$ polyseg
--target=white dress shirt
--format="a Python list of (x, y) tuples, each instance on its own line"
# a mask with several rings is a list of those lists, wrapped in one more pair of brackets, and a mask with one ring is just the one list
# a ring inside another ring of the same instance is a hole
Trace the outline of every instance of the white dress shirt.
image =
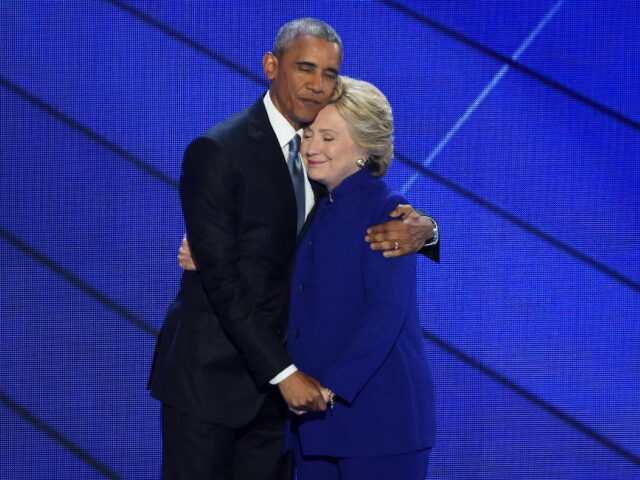
[[(302, 137), (302, 129), (296, 131), (288, 121), (277, 109), (273, 103), (269, 92), (268, 91), (263, 100), (270, 123), (275, 133), (283, 153), (283, 158), (286, 164), (288, 158), (289, 150), (288, 144), (297, 132)], [(313, 208), (315, 200), (313, 191), (310, 183), (308, 179), (304, 160), (302, 163), (305, 175), (305, 219)]]
[[(270, 123), (275, 133), (282, 150), (284, 162), (287, 162), (289, 151), (289, 143), (296, 133), (302, 137), (302, 129), (296, 131), (288, 121), (277, 109), (273, 103), (269, 92), (268, 91), (263, 100)], [(306, 166), (304, 160), (302, 163), (305, 175), (305, 219), (313, 207), (315, 201), (314, 194), (306, 174)], [(270, 384), (275, 385), (287, 378), (297, 370), (296, 366), (292, 364), (286, 368), (269, 381)]]

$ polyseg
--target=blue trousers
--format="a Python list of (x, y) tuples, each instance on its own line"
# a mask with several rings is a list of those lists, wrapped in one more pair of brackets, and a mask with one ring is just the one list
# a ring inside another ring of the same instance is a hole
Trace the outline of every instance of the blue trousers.
[(344, 457), (344, 458), (309, 456), (302, 455), (298, 446), (295, 450), (294, 462), (298, 480), (424, 480), (427, 473), (429, 456), (431, 448), (405, 454), (368, 457)]

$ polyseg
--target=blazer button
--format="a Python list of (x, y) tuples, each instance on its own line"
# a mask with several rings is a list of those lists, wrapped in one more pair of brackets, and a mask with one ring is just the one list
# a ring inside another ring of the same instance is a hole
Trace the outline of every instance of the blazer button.
[(301, 282), (301, 284), (299, 284), (299, 292), (302, 293), (304, 292), (304, 286)]

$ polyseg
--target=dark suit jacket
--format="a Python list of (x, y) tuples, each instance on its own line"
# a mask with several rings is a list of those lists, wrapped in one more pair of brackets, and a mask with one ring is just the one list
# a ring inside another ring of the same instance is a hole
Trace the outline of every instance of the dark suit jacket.
[(151, 395), (161, 401), (205, 420), (229, 427), (241, 426), (253, 419), (263, 401), (270, 379), (292, 363), (286, 352), (284, 344), (288, 314), (288, 291), (296, 241), (296, 209), (294, 192), (282, 150), (272, 129), (261, 98), (249, 108), (217, 124), (189, 145), (184, 155), (180, 185), (180, 193), (187, 234), (192, 252), (198, 263), (198, 272), (184, 272), (177, 297), (170, 307), (160, 334), (150, 380)]

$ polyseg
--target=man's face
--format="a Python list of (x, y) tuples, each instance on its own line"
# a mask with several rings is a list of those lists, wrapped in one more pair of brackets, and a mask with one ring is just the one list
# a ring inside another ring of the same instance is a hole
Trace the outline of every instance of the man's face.
[(273, 103), (276, 107), (296, 130), (312, 122), (320, 109), (327, 105), (333, 91), (336, 81), (340, 64), (341, 55), (340, 48), (337, 44), (312, 36), (298, 36), (292, 44), (279, 59), (269, 52), (263, 57), (263, 65), (266, 76), (271, 80), (270, 92)]

